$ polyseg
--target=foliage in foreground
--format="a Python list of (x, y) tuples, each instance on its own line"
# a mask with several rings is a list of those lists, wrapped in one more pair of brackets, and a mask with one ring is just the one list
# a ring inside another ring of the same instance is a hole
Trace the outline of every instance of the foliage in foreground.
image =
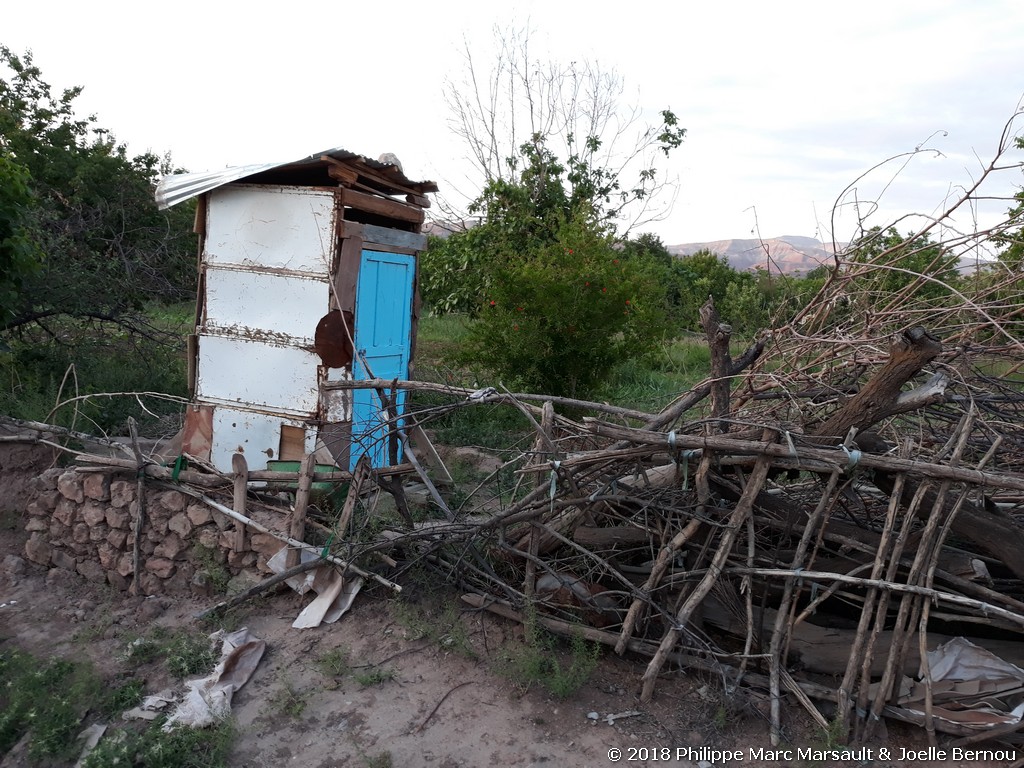
[(0, 652), (0, 753), (6, 753), (27, 733), (32, 733), (27, 755), (34, 761), (50, 758), (67, 758), (73, 753), (75, 738), (80, 729), (80, 722), (90, 708), (108, 709), (104, 705), (102, 684), (89, 667), (65, 660), (53, 659), (41, 664), (28, 654), (15, 650)]
[[(0, 755), (28, 736), (27, 754), (32, 763), (70, 760), (81, 751), (77, 736), (91, 721), (110, 722), (140, 702), (146, 685), (140, 677), (128, 677), (105, 682), (89, 663), (56, 658), (42, 660), (17, 649), (0, 650)], [(111, 728), (84, 763), (85, 768), (106, 768), (117, 765), (141, 768), (205, 768), (226, 765), (234, 733), (230, 720), (208, 729), (179, 728), (167, 733), (161, 730), (159, 720), (142, 725)], [(208, 638), (182, 633), (167, 635), (156, 632), (127, 646), (126, 660), (133, 667), (162, 658), (169, 672), (178, 677), (209, 672), (215, 660)]]
[[(29, 52), (21, 56), (0, 45), (0, 134), (3, 138), (2, 178), (17, 177), (27, 188), (29, 195), (0, 197), (0, 221), (11, 221), (21, 240), (15, 240), (13, 256), (7, 238), (0, 245), (3, 261), (18, 266), (18, 292), (0, 294), (0, 328), (8, 332), (31, 326), (47, 329), (55, 318), (65, 316), (80, 322), (110, 322), (136, 332), (148, 332), (140, 310), (153, 299), (179, 301), (188, 297), (195, 283), (190, 206), (159, 212), (152, 193), (159, 174), (171, 171), (170, 161), (150, 153), (132, 157), (110, 132), (98, 126), (94, 118), (75, 115), (75, 101), (82, 91), (80, 86), (55, 95)], [(22, 263), (26, 258), (38, 261), (27, 269)]]
[(220, 768), (227, 765), (235, 731), (231, 721), (225, 720), (209, 728), (201, 729), (179, 727), (169, 732), (162, 731), (158, 721), (141, 733), (125, 729), (103, 739), (83, 763), (83, 768), (108, 768), (112, 766), (123, 766), (135, 768)]
[[(18, 418), (48, 422), (95, 434), (125, 434), (125, 424), (129, 415), (137, 419), (144, 434), (156, 436), (177, 429), (176, 416), (181, 410), (180, 399), (188, 395), (184, 349), (184, 329), (176, 317), (167, 324), (165, 311), (159, 321), (169, 331), (179, 329), (176, 343), (165, 343), (137, 337), (133, 338), (111, 330), (79, 338), (73, 346), (49, 343), (33, 332), (20, 339), (9, 339), (6, 349), (0, 346), (0, 412)], [(103, 393), (129, 393), (150, 392), (170, 397), (143, 397), (144, 407), (134, 396), (74, 398)]]
[[(46, 419), (57, 400), (91, 392), (152, 391), (185, 395), (182, 332), (162, 318), (162, 307), (195, 296), (193, 208), (187, 204), (159, 212), (153, 190), (159, 175), (173, 170), (169, 159), (147, 153), (135, 157), (92, 117), (75, 114), (81, 86), (54, 93), (29, 51), (21, 56), (0, 44), (0, 377), (0, 411), (23, 418)], [(119, 430), (129, 414), (142, 421), (143, 410), (109, 400), (82, 404), (76, 426), (84, 431)], [(64, 412), (49, 420), (70, 427), (73, 418)]]
[(580, 634), (574, 634), (570, 639), (567, 659), (558, 650), (558, 641), (554, 636), (537, 626), (535, 612), (528, 611), (526, 616), (523, 644), (510, 649), (507, 655), (505, 671), (510, 678), (525, 686), (539, 684), (552, 695), (561, 699), (569, 698), (587, 682), (599, 663), (600, 645), (589, 642)]

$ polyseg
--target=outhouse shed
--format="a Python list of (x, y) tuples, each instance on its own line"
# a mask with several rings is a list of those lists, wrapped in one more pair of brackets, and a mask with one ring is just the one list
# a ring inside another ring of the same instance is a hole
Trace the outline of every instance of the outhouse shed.
[(435, 183), (409, 181), (393, 155), (376, 160), (336, 148), (295, 162), (234, 167), (217, 172), (168, 176), (157, 186), (157, 203), (164, 208), (198, 196), (195, 228), (199, 236), (199, 283), (195, 327), (188, 346), (191, 404), (186, 413), (182, 449), (229, 473), (233, 454), (243, 452), (250, 468), (260, 468), (272, 460), (295, 460), (313, 452), (328, 452), (336, 465), (350, 469), (366, 453), (375, 468), (389, 463), (383, 424), (389, 417), (374, 389), (336, 389), (331, 383), (347, 380), (410, 378), (418, 313), (417, 257), (427, 244), (420, 230)]

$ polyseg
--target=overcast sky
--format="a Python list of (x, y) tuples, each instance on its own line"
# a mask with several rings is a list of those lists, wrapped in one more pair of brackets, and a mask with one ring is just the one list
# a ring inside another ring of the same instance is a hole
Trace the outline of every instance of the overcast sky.
[[(337, 145), (375, 158), (386, 151), (397, 154), (410, 178), (437, 180), (443, 190), (467, 189), (466, 151), (449, 128), (444, 83), (462, 79), (466, 39), (480, 64), (489, 66), (494, 49), (493, 28), (531, 27), (534, 55), (561, 60), (595, 60), (621, 74), (626, 86), (623, 102), (637, 104), (653, 120), (661, 108), (671, 108), (688, 131), (685, 143), (661, 169), (679, 181), (676, 203), (667, 219), (646, 227), (671, 244), (753, 236), (756, 221), (761, 236), (798, 235), (832, 238), (832, 207), (846, 186), (879, 161), (926, 145), (942, 153), (919, 153), (902, 173), (892, 164), (856, 185), (861, 214), (896, 175), (868, 224), (885, 224), (903, 213), (931, 213), (992, 158), (1003, 128), (1024, 97), (1024, 0), (860, 0), (856, 2), (734, 1), (530, 2), (316, 2), (248, 3), (178, 0), (172, 3), (43, 0), (3, 4), (0, 41), (18, 53), (31, 48), (46, 80), (57, 87), (86, 86), (78, 104), (135, 151), (171, 152), (177, 164), (196, 171), (248, 163), (291, 160)], [(1016, 169), (997, 179), (993, 194), (1011, 193), (1024, 179)], [(849, 214), (834, 227), (837, 240), (847, 239), (854, 228)]]

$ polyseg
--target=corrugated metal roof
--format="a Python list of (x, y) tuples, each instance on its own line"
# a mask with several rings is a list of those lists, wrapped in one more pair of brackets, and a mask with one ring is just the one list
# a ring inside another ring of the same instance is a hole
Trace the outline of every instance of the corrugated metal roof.
[(215, 171), (170, 175), (163, 177), (156, 187), (155, 196), (159, 208), (164, 209), (227, 184), (262, 173), (286, 167), (299, 169), (303, 166), (315, 167), (324, 163), (321, 157), (325, 155), (340, 161), (356, 159), (370, 168), (380, 171), (388, 171), (387, 175), (399, 184), (412, 187), (422, 187), (424, 192), (437, 191), (434, 182), (415, 182), (408, 179), (392, 164), (380, 162), (340, 148), (334, 148), (291, 161), (237, 166)]

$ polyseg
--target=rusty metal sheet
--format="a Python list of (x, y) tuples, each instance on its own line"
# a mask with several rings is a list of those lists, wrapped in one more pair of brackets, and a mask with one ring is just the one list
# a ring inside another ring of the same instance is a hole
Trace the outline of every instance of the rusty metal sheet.
[(213, 406), (193, 405), (186, 410), (182, 439), (182, 452), (204, 460), (209, 460), (212, 440), (212, 428)]
[(218, 189), (210, 194), (207, 216), (207, 231), (204, 248), (204, 260), (210, 265), (237, 265), (287, 270), (325, 276), (329, 274), (335, 248), (335, 198), (333, 190), (321, 188), (250, 185), (233, 185)]
[(216, 330), (220, 335), (237, 335), (243, 337), (260, 338), (262, 332), (278, 340), (289, 338), (296, 344), (307, 346), (312, 343), (318, 322), (329, 306), (330, 291), (326, 276), (322, 279), (257, 271), (222, 268), (209, 268), (206, 275), (206, 291), (204, 331)]
[(315, 417), (318, 404), (318, 357), (310, 350), (278, 343), (273, 340), (201, 334), (198, 341), (198, 368), (195, 397), (201, 402), (246, 406), (251, 408), (307, 418)]

